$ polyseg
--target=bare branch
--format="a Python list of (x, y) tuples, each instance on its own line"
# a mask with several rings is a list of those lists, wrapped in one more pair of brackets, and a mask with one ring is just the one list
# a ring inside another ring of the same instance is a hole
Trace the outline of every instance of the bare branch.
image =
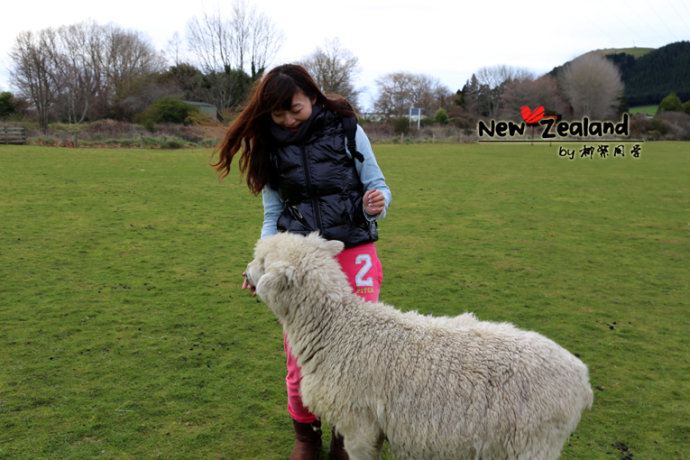
[(383, 114), (387, 117), (395, 116), (399, 117), (408, 115), (410, 107), (420, 107), (425, 115), (429, 116), (445, 105), (450, 98), (450, 90), (433, 77), (421, 74), (414, 74), (406, 72), (396, 72), (384, 76), (377, 81), (379, 92), (375, 105), (375, 110)]
[(341, 46), (340, 42), (336, 38), (326, 42), (324, 48), (318, 48), (302, 63), (312, 76), (313, 76), (323, 92), (336, 94), (345, 97), (353, 106), (357, 107), (357, 99), (360, 92), (354, 86), (354, 77), (359, 71), (358, 58), (349, 51)]
[(232, 7), (230, 16), (224, 17), (218, 12), (214, 14), (204, 13), (201, 18), (194, 17), (187, 23), (187, 38), (190, 52), (194, 55), (199, 66), (206, 73), (231, 69), (241, 69), (254, 78), (263, 71), (268, 61), (273, 58), (279, 47), (281, 34), (267, 16), (257, 11), (254, 7), (250, 7), (242, 0), (236, 0)]

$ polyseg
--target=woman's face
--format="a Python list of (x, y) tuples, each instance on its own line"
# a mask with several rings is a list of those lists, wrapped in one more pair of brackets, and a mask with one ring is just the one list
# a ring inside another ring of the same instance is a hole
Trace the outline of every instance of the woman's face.
[(278, 110), (271, 112), (272, 121), (276, 124), (293, 132), (296, 132), (301, 124), (311, 116), (312, 111), (312, 107), (316, 100), (310, 100), (303, 92), (298, 90), (293, 96), (290, 109), (288, 110)]

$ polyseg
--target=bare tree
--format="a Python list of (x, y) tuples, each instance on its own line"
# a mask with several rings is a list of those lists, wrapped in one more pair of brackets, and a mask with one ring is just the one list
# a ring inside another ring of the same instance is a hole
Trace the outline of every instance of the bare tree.
[(507, 82), (514, 80), (534, 79), (534, 73), (527, 69), (503, 65), (498, 65), (494, 66), (482, 67), (476, 73), (477, 79), (480, 85), (486, 85), (492, 89), (496, 88)]
[(571, 106), (575, 117), (587, 116), (598, 119), (603, 119), (616, 113), (619, 106), (624, 87), (617, 67), (604, 57), (594, 54), (587, 54), (576, 59), (568, 64), (560, 75), (560, 82), (563, 92)]
[(30, 32), (23, 32), (18, 35), (10, 55), (14, 66), (10, 73), (13, 82), (23, 96), (32, 101), (36, 110), (38, 120), (43, 132), (47, 131), (52, 105), (56, 95), (56, 88), (53, 69), (50, 56), (47, 50), (51, 38), (46, 31), (42, 31), (37, 34)]
[(115, 27), (108, 27), (106, 31), (106, 42), (107, 50), (105, 56), (106, 71), (110, 83), (114, 90), (114, 96), (121, 98), (128, 96), (139, 77), (154, 72), (162, 70), (165, 62), (148, 41), (143, 38), (139, 32), (133, 31), (128, 31)]
[(452, 94), (450, 90), (437, 79), (433, 77), (423, 74), (418, 74), (415, 81), (416, 101), (417, 107), (421, 107), (426, 116), (433, 116), (439, 108), (446, 108), (450, 100)]
[(55, 70), (55, 78), (58, 85), (58, 108), (61, 117), (71, 123), (82, 122), (92, 110), (97, 94), (103, 90), (104, 78), (102, 64), (103, 45), (100, 27), (94, 23), (81, 23), (72, 25), (60, 27), (54, 34), (49, 30), (54, 39), (47, 51), (50, 55)]
[(266, 15), (258, 13), (253, 19), (252, 30), (248, 42), (250, 53), (250, 70), (249, 74), (253, 80), (263, 73), (267, 65), (274, 57), (280, 47), (281, 42), (283, 38), (282, 34)]
[(258, 78), (278, 50), (282, 35), (267, 16), (259, 12), (253, 7), (248, 7), (244, 0), (235, 0), (229, 16), (224, 16), (219, 12), (212, 14), (205, 13), (201, 18), (194, 17), (187, 25), (187, 37), (189, 48), (197, 64), (204, 74), (211, 99), (221, 113), (226, 109), (241, 103), (252, 81)]
[(510, 82), (517, 80), (534, 79), (534, 75), (530, 70), (504, 65), (495, 65), (497, 66), (482, 67), (476, 73), (476, 78), (479, 86), (483, 104), (489, 117), (496, 117), (500, 111), (502, 95), (505, 85)]
[(204, 13), (201, 18), (194, 17), (187, 23), (187, 37), (189, 49), (195, 58), (202, 71), (206, 73), (231, 67), (234, 63), (231, 55), (232, 49), (231, 25), (228, 20), (221, 17), (219, 13), (213, 14)]
[(112, 26), (105, 26), (105, 43), (104, 68), (108, 84), (107, 89), (108, 101), (115, 116), (128, 118), (134, 113), (141, 110), (156, 97), (152, 94), (147, 94), (146, 88), (150, 86), (152, 75), (161, 71), (165, 68), (165, 60), (139, 32), (126, 30)]
[(387, 117), (395, 116), (399, 117), (407, 115), (411, 107), (421, 107), (424, 113), (430, 116), (450, 100), (451, 92), (436, 79), (422, 74), (414, 74), (406, 72), (397, 72), (386, 75), (376, 81), (379, 93), (374, 105), (376, 111)]
[(415, 106), (415, 75), (410, 73), (402, 72), (398, 72), (385, 75), (376, 81), (379, 92), (374, 105), (376, 111), (383, 114), (387, 117), (394, 116), (403, 116), (407, 114), (410, 107)]
[(534, 108), (538, 106), (544, 106), (547, 113), (559, 114), (562, 115), (568, 110), (568, 105), (561, 95), (555, 78), (546, 74), (538, 79), (527, 78), (511, 80), (505, 84), (501, 98), (501, 107), (500, 118), (520, 120), (520, 108), (525, 105)]
[(236, 0), (229, 16), (223, 16), (219, 11), (213, 14), (205, 13), (199, 18), (195, 17), (190, 20), (187, 25), (187, 36), (189, 48), (201, 69), (206, 73), (229, 69), (242, 70), (254, 78), (263, 71), (268, 61), (273, 58), (279, 47), (281, 35), (276, 27), (265, 14), (258, 12), (254, 7), (250, 7), (242, 0)]
[(168, 64), (172, 67), (178, 66), (184, 63), (182, 41), (179, 33), (175, 31), (170, 39), (169, 39), (164, 53)]
[(357, 99), (360, 92), (354, 86), (354, 77), (359, 70), (358, 58), (352, 54), (349, 50), (343, 48), (337, 39), (333, 39), (326, 42), (324, 48), (318, 47), (303, 63), (304, 66), (315, 79), (323, 92), (337, 94), (346, 98), (353, 106), (358, 107)]
[(139, 33), (124, 30), (112, 25), (102, 26), (92, 23), (82, 23), (54, 29), (48, 28), (35, 33), (25, 32), (18, 35), (12, 54), (14, 65), (11, 75), (15, 85), (33, 102), (41, 125), (45, 131), (50, 118), (54, 116), (69, 122), (80, 122), (89, 117), (94, 118), (112, 113), (112, 107), (125, 102), (135, 108), (130, 111), (144, 107), (132, 103), (136, 100), (143, 100), (141, 83), (163, 68), (163, 61), (156, 51)]

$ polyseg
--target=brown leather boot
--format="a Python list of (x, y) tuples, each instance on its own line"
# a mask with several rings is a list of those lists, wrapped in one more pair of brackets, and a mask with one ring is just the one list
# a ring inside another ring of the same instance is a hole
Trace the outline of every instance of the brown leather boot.
[(349, 460), (349, 457), (347, 453), (344, 448), (344, 438), (338, 434), (336, 432), (333, 428), (331, 431), (331, 441), (329, 455), (329, 460)]
[(291, 460), (318, 460), (320, 456), (320, 452), (322, 444), (321, 437), (321, 422), (318, 420), (312, 423), (302, 423), (298, 422), (293, 419), (293, 423), (296, 437), (295, 445), (289, 458)]

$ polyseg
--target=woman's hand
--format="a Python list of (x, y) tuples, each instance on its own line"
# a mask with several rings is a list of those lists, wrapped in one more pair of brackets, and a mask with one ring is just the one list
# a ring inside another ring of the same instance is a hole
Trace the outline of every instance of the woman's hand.
[(363, 200), (364, 210), (367, 214), (371, 216), (375, 216), (379, 214), (384, 210), (385, 202), (384, 196), (382, 192), (377, 190), (370, 190), (364, 193)]
[(251, 285), (247, 280), (246, 272), (243, 272), (242, 275), (243, 278), (242, 289), (246, 289), (251, 291), (252, 296), (256, 296), (256, 290), (255, 286)]

